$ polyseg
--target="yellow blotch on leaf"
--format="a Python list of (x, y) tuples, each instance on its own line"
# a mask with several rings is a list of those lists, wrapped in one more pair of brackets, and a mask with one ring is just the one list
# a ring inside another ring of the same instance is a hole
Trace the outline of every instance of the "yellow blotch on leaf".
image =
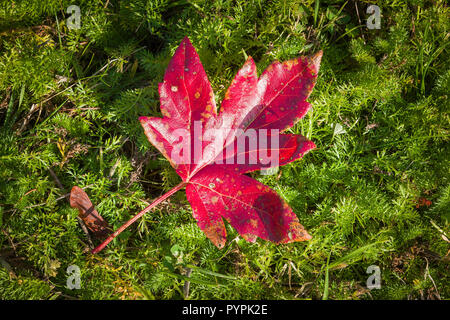
[(217, 196), (213, 196), (212, 198), (211, 196), (211, 201), (214, 205), (215, 204), (217, 203), (219, 198)]

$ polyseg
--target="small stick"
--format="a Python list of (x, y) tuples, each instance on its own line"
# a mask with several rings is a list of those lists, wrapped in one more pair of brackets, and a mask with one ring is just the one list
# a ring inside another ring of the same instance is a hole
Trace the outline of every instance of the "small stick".
[[(357, 2), (355, 2), (355, 6), (358, 18), (360, 25), (362, 24), (359, 13)], [(365, 39), (364, 34), (365, 33), (361, 32), (361, 35), (363, 39), (364, 43), (365, 44), (366, 44), (366, 40)]]
[(94, 247), (94, 245), (90, 235), (87, 228), (86, 227), (83, 221), (80, 217), (77, 216), (77, 219), (81, 227), (87, 238), (88, 242), (89, 249), (91, 249), (91, 251)]
[(55, 181), (59, 188), (65, 192), (65, 189), (60, 181), (54, 172), (50, 167), (49, 170), (49, 171), (51, 175)]
[[(185, 298), (188, 298), (189, 294), (190, 286), (190, 281), (185, 281), (183, 288), (183, 293)], [(192, 272), (192, 269), (187, 267), (185, 267), (186, 274), (187, 275), (185, 276), (189, 278)]]

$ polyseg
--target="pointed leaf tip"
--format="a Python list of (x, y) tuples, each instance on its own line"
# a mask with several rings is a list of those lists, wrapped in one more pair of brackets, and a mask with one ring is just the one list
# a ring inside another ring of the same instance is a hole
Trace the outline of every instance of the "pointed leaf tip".
[(311, 64), (316, 68), (316, 72), (318, 72), (320, 67), (322, 56), (323, 58), (323, 52), (324, 51), (320, 50), (311, 57), (310, 58)]
[(182, 40), (180, 44), (180, 45), (182, 44), (186, 44), (190, 46), (193, 46), (188, 36), (185, 36)]

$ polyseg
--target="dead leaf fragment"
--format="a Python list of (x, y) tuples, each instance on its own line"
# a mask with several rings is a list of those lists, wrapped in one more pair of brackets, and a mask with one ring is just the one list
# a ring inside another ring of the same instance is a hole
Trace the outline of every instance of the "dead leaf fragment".
[(107, 222), (101, 217), (95, 209), (93, 205), (85, 191), (77, 186), (74, 186), (71, 191), (70, 196), (70, 204), (73, 208), (77, 208), (79, 211), (79, 216), (83, 221), (87, 227), (96, 237), (101, 238), (105, 238), (111, 233), (111, 229)]

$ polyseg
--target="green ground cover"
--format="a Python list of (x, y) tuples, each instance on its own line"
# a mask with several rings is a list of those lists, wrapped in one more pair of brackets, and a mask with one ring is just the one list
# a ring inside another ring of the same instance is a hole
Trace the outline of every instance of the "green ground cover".
[[(182, 299), (187, 267), (191, 269), (189, 299), (450, 299), (449, 272), (450, 169), (449, 162), (449, 108), (450, 78), (449, 35), (450, 13), (444, 1), (406, 0), (371, 1), (263, 0), (240, 1), (96, 0), (59, 1), (15, 0), (0, 3), (0, 299)], [(253, 56), (260, 72), (274, 60), (281, 61), (322, 50), (324, 54), (316, 88), (309, 99), (314, 108), (290, 132), (303, 134), (318, 145), (302, 159), (280, 168), (279, 175), (251, 175), (272, 188), (287, 201), (314, 239), (282, 246), (260, 240), (252, 244), (240, 238), (234, 229), (227, 225), (228, 245), (219, 251), (197, 227), (184, 193), (180, 191), (123, 233), (98, 255), (87, 254), (88, 239), (76, 219), (78, 213), (63, 196), (75, 185), (85, 188), (100, 214), (116, 228), (180, 181), (168, 162), (147, 140), (137, 118), (144, 115), (160, 116), (157, 87), (178, 44), (186, 34), (196, 48), (220, 103), (229, 84), (248, 56)], [(366, 289), (366, 269), (373, 264), (381, 269), (381, 289)], [(371, 30), (366, 27), (368, 5), (377, 4), (381, 9), (381, 28)], [(81, 10), (81, 29), (68, 29), (66, 8), (75, 3)], [(81, 289), (67, 289), (67, 267), (76, 264), (81, 269)]]

